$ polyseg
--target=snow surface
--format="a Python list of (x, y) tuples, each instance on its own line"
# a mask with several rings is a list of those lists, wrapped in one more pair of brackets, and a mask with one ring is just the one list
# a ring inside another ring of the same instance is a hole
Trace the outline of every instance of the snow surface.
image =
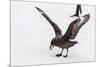
[[(53, 51), (49, 50), (50, 42), (55, 35), (53, 29), (46, 19), (35, 9), (35, 5), (36, 6), (40, 8), (46, 12), (50, 18), (62, 29), (63, 35), (67, 29), (68, 25), (75, 19), (76, 19), (75, 17), (71, 18), (70, 16), (74, 14), (76, 9), (76, 5), (64, 4), (51, 3), (47, 3), (29, 2), (11, 1), (11, 64), (12, 66), (21, 65), (29, 65), (52, 64), (65, 63), (80, 62), (91, 61), (95, 61), (95, 8), (94, 6), (82, 5), (82, 9), (83, 13), (82, 15), (88, 14), (88, 12), (91, 16), (89, 21), (82, 27), (75, 40), (76, 40), (80, 43), (78, 44), (69, 49), (69, 53), (67, 58), (61, 57), (57, 58), (56, 55), (58, 53), (60, 53), (61, 49), (57, 47), (54, 47)], [(67, 53), (66, 52), (66, 50), (65, 50), (63, 54)]]

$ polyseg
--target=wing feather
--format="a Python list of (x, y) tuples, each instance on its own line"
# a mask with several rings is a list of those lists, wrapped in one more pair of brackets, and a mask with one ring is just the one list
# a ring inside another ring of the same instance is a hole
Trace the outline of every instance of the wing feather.
[(83, 16), (83, 21), (78, 24), (76, 24), (73, 26), (72, 35), (70, 39), (75, 39), (76, 36), (83, 25), (86, 24), (86, 23), (89, 19), (90, 18), (90, 14), (87, 14)]
[(56, 36), (61, 35), (62, 35), (62, 31), (61, 30), (58, 26), (58, 25), (53, 22), (45, 12), (41, 9), (37, 7), (35, 7), (42, 15), (43, 17), (44, 15), (45, 19), (49, 20), (48, 21), (52, 26), (55, 32), (55, 34)]
[(87, 14), (83, 16), (83, 19), (82, 23), (80, 18), (78, 18), (71, 23), (68, 28), (66, 32), (62, 38), (63, 40), (68, 41), (70, 39), (75, 39), (76, 36), (83, 25), (89, 20), (90, 16), (90, 14)]
[(67, 30), (62, 38), (63, 40), (67, 41), (71, 38), (74, 25), (80, 22), (80, 18), (75, 19), (73, 22), (71, 22)]

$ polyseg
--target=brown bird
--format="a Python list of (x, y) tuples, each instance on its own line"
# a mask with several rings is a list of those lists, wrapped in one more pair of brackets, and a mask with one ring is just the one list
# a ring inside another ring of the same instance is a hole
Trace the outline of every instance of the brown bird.
[(54, 23), (44, 11), (37, 7), (35, 7), (42, 15), (43, 16), (47, 19), (45, 20), (49, 20), (48, 21), (51, 25), (53, 28), (55, 32), (55, 37), (51, 40), (51, 44), (49, 48), (52, 49), (52, 47), (56, 46), (57, 47), (62, 48), (62, 50), (60, 54), (56, 54), (57, 58), (58, 57), (62, 56), (62, 53), (65, 48), (67, 51), (66, 55), (62, 57), (67, 57), (68, 55), (68, 49), (78, 43), (77, 41), (72, 41), (70, 40), (75, 39), (76, 36), (82, 26), (89, 20), (90, 16), (90, 14), (87, 14), (83, 16), (83, 21), (81, 21), (81, 19), (79, 17), (70, 23), (70, 24), (67, 30), (64, 35), (62, 35), (62, 31), (61, 30), (58, 26), (58, 25)]

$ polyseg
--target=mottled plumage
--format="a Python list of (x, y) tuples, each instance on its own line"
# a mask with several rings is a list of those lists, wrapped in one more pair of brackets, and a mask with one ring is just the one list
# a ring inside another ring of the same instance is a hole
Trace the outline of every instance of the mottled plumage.
[(37, 7), (35, 7), (42, 15), (43, 16), (46, 18), (53, 28), (55, 32), (55, 37), (53, 38), (51, 42), (50, 49), (52, 49), (52, 47), (57, 46), (57, 47), (62, 48), (62, 49), (61, 53), (56, 55), (57, 57), (62, 56), (62, 53), (64, 49), (67, 49), (67, 54), (63, 57), (67, 57), (68, 53), (68, 48), (72, 47), (73, 46), (79, 42), (75, 41), (71, 41), (71, 39), (75, 39), (75, 38), (79, 31), (82, 26), (89, 20), (90, 16), (91, 15), (87, 14), (83, 16), (83, 21), (81, 21), (81, 19), (79, 17), (70, 23), (70, 24), (67, 30), (64, 35), (62, 35), (62, 31), (61, 30), (58, 26), (58, 25), (54, 23), (44, 11)]

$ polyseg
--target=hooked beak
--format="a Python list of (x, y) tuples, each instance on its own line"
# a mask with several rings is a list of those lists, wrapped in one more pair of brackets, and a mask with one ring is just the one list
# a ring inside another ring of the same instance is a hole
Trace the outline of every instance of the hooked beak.
[(55, 46), (54, 45), (50, 45), (49, 49), (52, 50), (54, 49), (51, 49)]

